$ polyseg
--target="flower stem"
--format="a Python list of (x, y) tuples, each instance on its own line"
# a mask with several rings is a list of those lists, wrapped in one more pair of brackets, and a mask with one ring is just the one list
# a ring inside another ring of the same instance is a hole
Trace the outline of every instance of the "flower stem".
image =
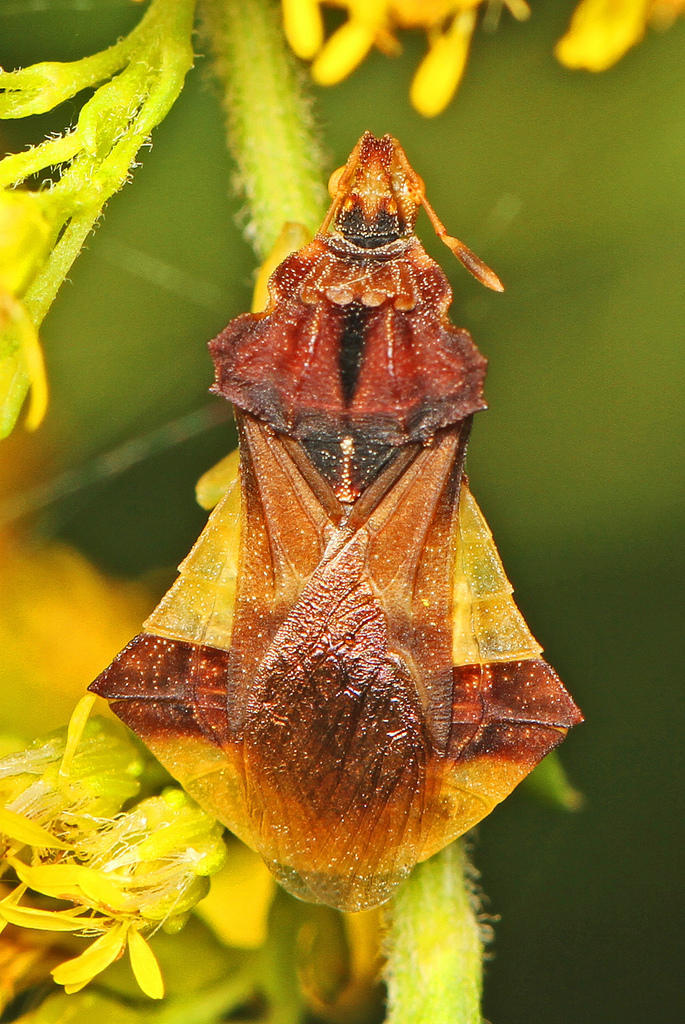
[(285, 222), (300, 222), (313, 234), (325, 213), (325, 190), (322, 185), (323, 163), (313, 129), (310, 102), (303, 90), (301, 77), (286, 44), (280, 22), (280, 8), (270, 0), (204, 0), (202, 7), (204, 26), (223, 88), (223, 102), (227, 117), (229, 146), (238, 166), (240, 187), (247, 200), (249, 220), (246, 233), (261, 260), (271, 251)]
[[(77, 124), (58, 139), (49, 138), (35, 147), (0, 159), (0, 204), (5, 208), (5, 264), (8, 244), (21, 255), (22, 276), (10, 276), (9, 299), (6, 280), (0, 291), (0, 437), (4, 437), (14, 426), (28, 387), (32, 385), (32, 403), (25, 425), (34, 430), (43, 418), (47, 402), (47, 389), (43, 361), (36, 332), (108, 199), (126, 183), (139, 150), (173, 104), (193, 63), (192, 33), (196, 0), (152, 0), (137, 27), (124, 39), (104, 51), (69, 63), (44, 62), (13, 72), (0, 72), (0, 117), (17, 118), (48, 111), (88, 87), (97, 87), (81, 108)], [(19, 209), (9, 190), (52, 167), (61, 169), (57, 182), (46, 176), (43, 189), (15, 193), (25, 199)], [(20, 314), (9, 315), (11, 299), (21, 299)], [(7, 223), (14, 223), (14, 238), (7, 239)], [(17, 329), (22, 316), (26, 318), (27, 331)]]
[(470, 876), (471, 869), (462, 844), (455, 842), (429, 860), (417, 866), (392, 903), (387, 944), (388, 1024), (481, 1024), (480, 1002), (482, 986), (482, 937), (476, 914), (476, 902)]

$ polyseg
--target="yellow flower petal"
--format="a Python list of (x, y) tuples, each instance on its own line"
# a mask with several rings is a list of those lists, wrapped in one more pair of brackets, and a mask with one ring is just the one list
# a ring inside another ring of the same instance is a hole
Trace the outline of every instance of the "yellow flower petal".
[(470, 43), (476, 21), (476, 11), (468, 10), (456, 17), (452, 26), (448, 32), (437, 37), (420, 66), (413, 80), (410, 91), (410, 100), (415, 109), (425, 117), (432, 117), (442, 112), (452, 99), (462, 77), (467, 61)]
[(196, 483), (196, 500), (203, 509), (209, 511), (215, 507), (226, 493), (229, 487), (236, 481), (239, 461), (239, 450), (237, 448), (202, 475)]
[(7, 292), (0, 290), (0, 437), (6, 437), (13, 428), (24, 400), (28, 386), (32, 386), (32, 397), (26, 424), (29, 429), (35, 429), (41, 421), (47, 407), (47, 384), (43, 359), (36, 328), (22, 303)]
[(561, 63), (572, 69), (582, 68), (597, 72), (605, 70), (613, 65), (634, 45), (641, 40), (645, 32), (651, 0), (583, 0), (574, 12), (568, 32), (559, 41), (555, 49), (555, 55)]
[[(18, 893), (23, 894), (27, 887), (22, 885), (18, 887), (7, 896), (4, 900), (0, 901), (0, 911), (3, 906), (13, 907), (19, 898)], [(0, 916), (0, 933), (3, 931), (9, 922), (4, 917)]]
[(90, 902), (99, 904), (104, 908), (114, 913), (133, 913), (137, 907), (137, 900), (123, 892), (104, 872), (89, 868), (82, 867), (78, 878), (78, 884), (82, 893)]
[(31, 391), (29, 407), (25, 422), (26, 429), (32, 431), (38, 428), (44, 418), (48, 403), (48, 387), (42, 350), (39, 342), (37, 330), (27, 317), (26, 328), (24, 334), (24, 354), (31, 386)]
[(37, 892), (59, 899), (80, 900), (84, 898), (98, 904), (115, 913), (130, 913), (136, 909), (136, 901), (125, 893), (101, 871), (78, 864), (47, 864), (32, 866), (23, 865), (17, 861), (13, 863), (19, 878)]
[(321, 47), (323, 40), (323, 24), (318, 0), (282, 0), (284, 32), (288, 42), (296, 55), (302, 59), (308, 60), (314, 57)]
[(79, 957), (65, 962), (57, 967), (51, 972), (56, 983), (64, 985), (71, 992), (77, 991), (85, 985), (119, 957), (124, 950), (128, 926), (128, 922), (119, 922), (112, 928), (89, 946)]
[(319, 85), (332, 85), (341, 81), (361, 63), (373, 45), (376, 33), (374, 28), (357, 20), (350, 20), (335, 32), (327, 42), (312, 66), (312, 76)]
[(152, 999), (161, 999), (164, 995), (164, 983), (160, 968), (155, 955), (146, 941), (135, 928), (131, 928), (128, 935), (128, 947), (131, 964), (135, 977), (142, 991)]
[(23, 882), (35, 891), (54, 898), (78, 898), (78, 889), (77, 874), (80, 869), (80, 865), (68, 864), (38, 864), (34, 866), (24, 864), (15, 858), (11, 863), (18, 877)]
[(0, 906), (4, 907), (16, 905), (25, 893), (28, 887), (23, 883), (10, 890), (9, 892), (0, 902)]
[(95, 696), (91, 694), (86, 694), (78, 702), (71, 716), (68, 727), (64, 753), (59, 771), (60, 777), (68, 777), (72, 761), (82, 737), (85, 726), (96, 700)]
[(87, 922), (78, 918), (87, 909), (82, 907), (61, 911), (53, 911), (41, 910), (36, 908), (15, 906), (4, 902), (0, 904), (0, 916), (6, 921), (17, 926), (48, 931), (66, 932), (82, 930)]
[(40, 848), (66, 850), (71, 848), (56, 838), (52, 834), (30, 819), (7, 808), (0, 808), (0, 833), (18, 842)]
[(526, 0), (505, 0), (506, 4), (514, 18), (520, 21), (527, 20), (531, 14), (531, 10)]

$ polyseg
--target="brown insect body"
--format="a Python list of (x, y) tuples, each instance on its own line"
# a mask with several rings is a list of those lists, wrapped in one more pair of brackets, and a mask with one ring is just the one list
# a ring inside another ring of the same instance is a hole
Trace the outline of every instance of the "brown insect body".
[[(240, 477), (213, 513), (175, 584), (138, 636), (93, 684), (195, 798), (260, 853), (281, 882), (299, 897), (357, 911), (385, 901), (410, 869), (484, 817), (564, 735), (581, 716), (524, 625), (485, 524), (461, 476), (472, 413), (481, 408), (485, 363), (468, 334), (446, 320), (451, 293), (447, 280), (412, 233), (418, 207), (427, 200), (397, 141), (365, 134), (338, 178), (332, 208), (316, 239), (282, 263), (270, 280), (270, 306), (262, 313), (239, 316), (210, 345), (218, 376), (215, 390), (235, 403), (240, 437)], [(472, 271), (492, 287), (501, 287), (492, 273), (456, 239), (445, 239)]]

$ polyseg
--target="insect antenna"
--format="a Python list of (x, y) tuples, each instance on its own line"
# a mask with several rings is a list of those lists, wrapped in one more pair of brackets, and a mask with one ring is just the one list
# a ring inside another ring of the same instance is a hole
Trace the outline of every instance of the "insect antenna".
[(422, 204), (436, 233), (443, 243), (449, 247), (455, 255), (474, 277), (487, 287), (498, 292), (504, 292), (504, 287), (498, 276), (471, 250), (462, 242), (455, 237), (448, 235), (446, 229), (433, 209), (426, 196), (422, 193)]

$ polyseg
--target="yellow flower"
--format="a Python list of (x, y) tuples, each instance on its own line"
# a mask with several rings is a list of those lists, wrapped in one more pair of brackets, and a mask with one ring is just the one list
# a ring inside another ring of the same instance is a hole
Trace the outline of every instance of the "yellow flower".
[(62, 963), (51, 972), (55, 982), (64, 986), (66, 993), (71, 994), (79, 991), (107, 967), (122, 955), (127, 945), (132, 969), (137, 982), (144, 993), (154, 999), (162, 999), (164, 994), (164, 983), (158, 963), (151, 949), (141, 934), (136, 924), (125, 921), (117, 921), (87, 948), (80, 956)]
[[(116, 726), (100, 720), (86, 721), (95, 699), (88, 695), (79, 702), (67, 730), (35, 742), (31, 747), (0, 759), (0, 830), (5, 874), (11, 868), (18, 883), (0, 902), (0, 931), (7, 924), (50, 932), (70, 932), (95, 939), (80, 955), (53, 968), (53, 977), (69, 993), (78, 991), (128, 949), (133, 972), (142, 990), (152, 998), (162, 998), (164, 989), (158, 964), (142, 933), (161, 926), (172, 932), (183, 926), (191, 909), (208, 893), (210, 876), (222, 867), (226, 854), (222, 828), (180, 790), (174, 787), (121, 813), (121, 805), (137, 793), (141, 763), (135, 747)], [(49, 898), (38, 907), (24, 901), (28, 890)], [(50, 909), (49, 900), (58, 901), (55, 909)], [(61, 910), (65, 902), (74, 906)]]
[[(427, 118), (443, 111), (454, 95), (464, 71), (471, 37), (475, 27), (478, 7), (489, 0), (283, 0), (284, 24), (285, 33), (294, 52), (303, 59), (313, 59), (312, 76), (320, 85), (333, 85), (349, 75), (375, 46), (390, 56), (399, 53), (401, 48), (395, 34), (397, 29), (424, 29), (428, 36), (429, 50), (418, 70), (410, 91), (410, 99), (414, 107)], [(344, 8), (348, 14), (348, 20), (325, 41), (320, 9), (324, 4)], [(528, 17), (529, 9), (525, 0), (506, 0), (506, 5), (518, 20)]]
[(649, 24), (659, 28), (668, 28), (677, 16), (685, 12), (685, 0), (583, 0), (574, 12), (568, 32), (557, 43), (555, 53), (560, 62), (572, 69), (581, 68), (597, 72), (606, 70), (619, 60), (628, 50), (642, 39)]

